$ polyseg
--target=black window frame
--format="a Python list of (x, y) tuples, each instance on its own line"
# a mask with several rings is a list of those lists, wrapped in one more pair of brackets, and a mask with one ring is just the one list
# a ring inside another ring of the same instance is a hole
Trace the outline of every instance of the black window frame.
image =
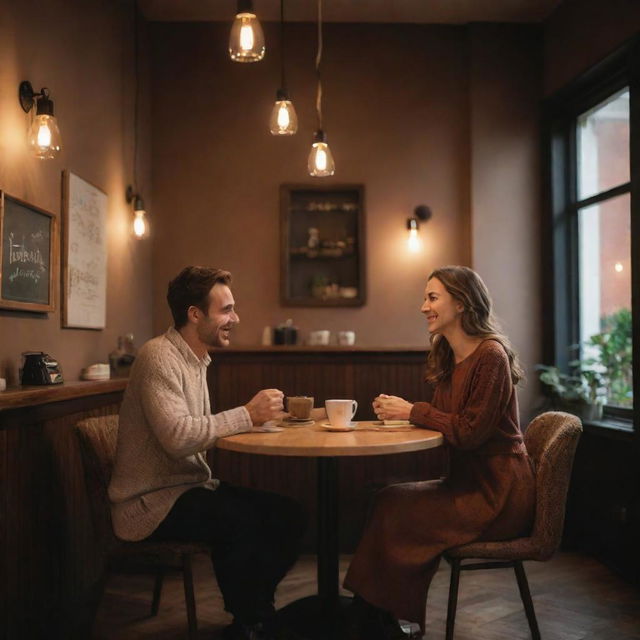
[[(603, 421), (597, 425), (634, 431), (639, 442), (638, 409), (640, 402), (640, 37), (634, 37), (614, 53), (543, 102), (543, 161), (546, 210), (542, 227), (543, 303), (543, 356), (545, 362), (566, 369), (571, 358), (568, 347), (579, 342), (578, 209), (628, 192), (630, 196), (631, 238), (631, 299), (633, 350), (633, 409), (606, 406)], [(625, 87), (629, 88), (630, 112), (630, 181), (589, 198), (577, 199), (577, 153), (576, 126), (577, 118)]]

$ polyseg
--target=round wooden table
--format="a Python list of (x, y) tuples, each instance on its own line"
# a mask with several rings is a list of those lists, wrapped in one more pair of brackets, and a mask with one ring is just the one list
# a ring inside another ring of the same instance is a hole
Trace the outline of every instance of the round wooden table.
[(338, 462), (340, 457), (398, 454), (438, 447), (443, 443), (442, 434), (428, 429), (414, 428), (400, 430), (396, 427), (386, 428), (375, 422), (357, 422), (355, 430), (344, 432), (329, 431), (320, 426), (328, 420), (321, 418), (312, 425), (304, 427), (294, 426), (272, 433), (249, 432), (218, 439), (216, 444), (219, 448), (242, 453), (282, 456), (315, 457), (317, 461), (317, 507), (318, 511), (317, 568), (318, 595), (303, 599), (284, 607), (288, 618), (300, 621), (306, 631), (305, 636), (317, 638), (335, 638), (335, 627), (331, 625), (340, 604), (339, 586), (338, 485)]

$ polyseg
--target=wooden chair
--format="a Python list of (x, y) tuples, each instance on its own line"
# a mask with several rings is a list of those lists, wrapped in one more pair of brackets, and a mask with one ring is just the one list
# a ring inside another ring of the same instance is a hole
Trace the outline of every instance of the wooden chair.
[(151, 616), (157, 615), (162, 591), (163, 578), (168, 569), (177, 569), (182, 570), (188, 623), (188, 640), (197, 640), (197, 621), (192, 569), (192, 556), (196, 553), (209, 553), (211, 549), (208, 545), (199, 543), (141, 541), (137, 542), (126, 542), (117, 539), (113, 532), (107, 490), (115, 458), (118, 426), (118, 415), (107, 415), (82, 420), (77, 423), (76, 428), (81, 447), (88, 493), (92, 504), (94, 525), (98, 538), (99, 548), (105, 551), (108, 565), (124, 564), (128, 567), (151, 568), (155, 574), (151, 607)]
[[(540, 635), (526, 575), (522, 562), (526, 560), (546, 561), (554, 554), (560, 543), (564, 521), (566, 499), (574, 456), (582, 428), (581, 422), (575, 415), (559, 412), (546, 412), (535, 418), (525, 432), (524, 439), (529, 454), (535, 463), (536, 475), (536, 508), (534, 522), (530, 536), (498, 542), (484, 541), (466, 544), (448, 550), (444, 555), (451, 565), (451, 574), (446, 629), (446, 640), (453, 640), (460, 571), (499, 568), (514, 568), (521, 597), (525, 609), (533, 640), (540, 640)], [(463, 564), (464, 559), (482, 559), (487, 561)]]

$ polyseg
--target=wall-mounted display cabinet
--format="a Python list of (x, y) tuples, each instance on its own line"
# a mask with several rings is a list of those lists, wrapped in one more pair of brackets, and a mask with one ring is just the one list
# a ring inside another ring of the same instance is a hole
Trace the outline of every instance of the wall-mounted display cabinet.
[(366, 302), (364, 212), (364, 185), (334, 185), (325, 187), (312, 185), (282, 185), (280, 197), (281, 203), (281, 301), (284, 306), (328, 307), (333, 306), (362, 306)]

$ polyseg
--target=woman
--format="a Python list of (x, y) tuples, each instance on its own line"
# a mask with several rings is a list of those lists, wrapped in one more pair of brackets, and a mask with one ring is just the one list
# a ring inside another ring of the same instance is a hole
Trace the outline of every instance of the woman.
[(423, 307), (431, 337), (431, 349), (427, 362), (427, 381), (435, 388), (431, 402), (410, 403), (398, 396), (379, 395), (372, 406), (380, 420), (408, 419), (416, 425), (440, 431), (450, 452), (449, 476), (442, 480), (391, 485), (379, 493), (371, 516), (345, 579), (345, 586), (356, 594), (351, 636), (371, 639), (403, 638), (397, 619), (404, 619), (424, 625), (427, 591), (443, 550), (476, 540), (496, 540), (516, 537), (526, 532), (531, 525), (535, 500), (534, 477), (520, 431), (515, 386), (523, 377), (517, 358), (506, 337), (500, 333), (491, 311), (491, 301), (486, 287), (474, 270), (459, 266), (448, 266), (436, 270), (428, 277)]

